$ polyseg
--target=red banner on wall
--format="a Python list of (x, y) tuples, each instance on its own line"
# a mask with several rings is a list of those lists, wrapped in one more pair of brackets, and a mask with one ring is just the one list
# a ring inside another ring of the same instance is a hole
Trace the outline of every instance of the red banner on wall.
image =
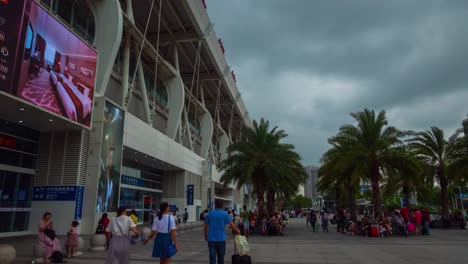
[(0, 147), (3, 147), (12, 149), (16, 149), (16, 138), (10, 136), (4, 135), (0, 135)]

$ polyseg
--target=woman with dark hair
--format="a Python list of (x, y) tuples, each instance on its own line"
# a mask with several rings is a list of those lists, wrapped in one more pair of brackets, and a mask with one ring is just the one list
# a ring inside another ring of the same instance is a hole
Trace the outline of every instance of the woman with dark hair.
[(152, 256), (160, 259), (160, 264), (169, 264), (171, 255), (170, 256), (167, 250), (170, 246), (175, 245), (176, 251), (178, 251), (178, 244), (176, 238), (176, 229), (175, 218), (169, 214), (169, 207), (168, 203), (163, 202), (160, 206), (160, 210), (158, 216), (155, 220), (152, 227), (152, 231), (149, 237), (144, 242), (145, 245), (150, 240), (156, 236)]
[(102, 217), (101, 218), (98, 222), (98, 224), (96, 228), (96, 234), (104, 234), (106, 237), (106, 250), (108, 249), (109, 245), (109, 232), (106, 230), (108, 226), (110, 221), (107, 213), (103, 213)]
[(44, 254), (44, 263), (50, 263), (50, 259), (52, 256), (53, 252), (57, 251), (61, 252), (61, 245), (59, 240), (55, 237), (55, 233), (53, 230), (53, 223), (51, 220), (51, 212), (46, 212), (43, 217), (39, 225), (38, 231), (38, 235), (39, 243), (43, 250)]
[(128, 263), (129, 252), (131, 231), (138, 236), (140, 234), (136, 226), (133, 222), (130, 217), (127, 216), (125, 207), (122, 206), (118, 208), (117, 217), (112, 218), (106, 231), (108, 231), (112, 236), (106, 260), (107, 264), (121, 263), (122, 264)]

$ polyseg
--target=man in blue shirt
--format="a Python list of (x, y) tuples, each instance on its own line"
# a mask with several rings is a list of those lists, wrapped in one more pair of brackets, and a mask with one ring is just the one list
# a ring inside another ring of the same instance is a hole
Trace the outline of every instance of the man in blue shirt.
[(215, 210), (210, 212), (206, 217), (205, 220), (204, 230), (205, 238), (208, 242), (209, 252), (210, 264), (224, 264), (224, 260), (226, 244), (226, 232), (225, 230), (226, 224), (229, 224), (236, 234), (240, 233), (235, 224), (231, 220), (228, 214), (223, 211), (223, 200), (215, 200)]

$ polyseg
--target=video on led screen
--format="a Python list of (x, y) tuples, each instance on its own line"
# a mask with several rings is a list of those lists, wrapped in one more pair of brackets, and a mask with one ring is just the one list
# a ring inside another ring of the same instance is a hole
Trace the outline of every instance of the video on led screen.
[[(22, 0), (10, 6), (14, 2), (4, 3), (0, 9), (0, 19), (5, 22), (0, 26), (0, 30), (8, 41), (4, 48), (9, 50), (9, 56), (0, 55), (1, 69), (7, 67), (8, 74), (3, 73), (0, 77), (3, 81), (1, 90), (5, 91), (46, 110), (88, 127), (90, 126), (96, 75), (97, 60), (98, 56), (96, 51), (90, 47), (35, 2), (28, 0)], [(22, 21), (18, 17), (25, 15)]]

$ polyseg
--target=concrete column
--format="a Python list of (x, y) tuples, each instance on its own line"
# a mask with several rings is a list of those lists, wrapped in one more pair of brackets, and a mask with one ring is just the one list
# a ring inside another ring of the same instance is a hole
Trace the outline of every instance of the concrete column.
[[(141, 92), (143, 102), (145, 113), (145, 120), (148, 124), (152, 124), (151, 119), (149, 104), (149, 102), (147, 92), (144, 75), (141, 59), (140, 62), (137, 66), (138, 67), (137, 71), (137, 75), (139, 87)], [(134, 49), (135, 49), (135, 54), (140, 54), (139, 49), (140, 48), (136, 42)]]
[(192, 137), (189, 124), (188, 114), (186, 110), (186, 109), (183, 110), (184, 116), (184, 120), (186, 127), (186, 138), (188, 139), (189, 147), (190, 150), (194, 151), (193, 143), (192, 138)]
[(95, 19), (96, 26), (94, 43), (93, 44), (96, 48), (99, 54), (98, 64), (96, 76), (96, 86), (95, 93), (102, 96), (105, 92), (120, 45), (122, 37), (123, 25), (123, 19), (121, 11), (121, 7), (119, 1), (88, 1), (93, 12)]
[(130, 57), (131, 36), (128, 32), (125, 37), (125, 42), (123, 52), (123, 65), (122, 86), (122, 106), (126, 107), (126, 99), (128, 95), (129, 89), (129, 81), (130, 69), (129, 71)]
[(224, 133), (223, 133), (220, 138), (219, 141), (220, 147), (221, 161), (225, 160), (226, 159), (228, 154), (227, 149), (227, 148), (229, 145), (229, 140), (228, 136)]
[(201, 120), (201, 132), (202, 138), (200, 156), (204, 158), (204, 159), (208, 159), (209, 146), (210, 146), (212, 140), (213, 132), (213, 122), (210, 114), (208, 110), (202, 115)]
[(175, 46), (174, 51), (174, 65), (176, 69), (176, 76), (170, 79), (165, 81), (168, 93), (168, 109), (169, 109), (167, 126), (166, 135), (171, 138), (175, 140), (178, 128), (181, 121), (181, 117), (185, 100), (185, 96), (184, 85), (182, 80), (180, 76), (179, 65), (178, 60), (177, 49)]
[(129, 19), (133, 24), (134, 22), (133, 9), (132, 4), (132, 0), (126, 0), (126, 9), (125, 13), (126, 13)]
[(90, 234), (94, 233), (98, 218), (96, 211), (98, 184), (98, 180), (100, 169), (101, 150), (104, 121), (105, 97), (95, 97), (92, 121), (92, 128), (90, 136), (89, 150), (86, 182), (83, 203), (82, 219), (80, 224), (81, 230), (81, 234)]

